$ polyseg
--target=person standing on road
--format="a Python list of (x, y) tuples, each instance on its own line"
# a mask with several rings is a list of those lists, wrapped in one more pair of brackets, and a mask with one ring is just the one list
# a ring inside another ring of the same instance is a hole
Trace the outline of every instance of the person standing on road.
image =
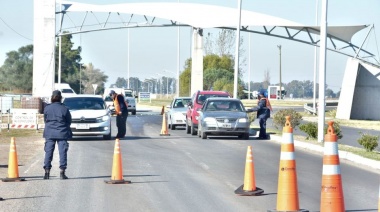
[(123, 95), (119, 94), (118, 94), (113, 90), (111, 90), (109, 95), (113, 100), (115, 109), (116, 119), (116, 123), (118, 130), (118, 132), (116, 136), (116, 139), (120, 139), (125, 137), (126, 131), (126, 123), (128, 115), (128, 108)]
[(51, 164), (56, 142), (58, 145), (59, 154), (60, 160), (60, 179), (67, 179), (69, 178), (65, 175), (65, 171), (67, 167), (67, 154), (69, 146), (68, 139), (72, 137), (72, 132), (70, 128), (72, 118), (69, 110), (66, 106), (61, 103), (62, 99), (61, 93), (58, 89), (52, 92), (51, 100), (51, 104), (47, 105), (44, 110), (44, 114), (45, 128), (43, 134), (44, 139), (45, 137), (45, 147), (44, 145), (45, 155), (44, 164), (45, 174), (43, 179), (49, 179), (50, 175)]
[(259, 134), (259, 139), (268, 139), (268, 137), (266, 133), (266, 122), (269, 117), (270, 117), (270, 113), (272, 110), (272, 108), (269, 101), (265, 96), (263, 92), (259, 92), (258, 97), (258, 106), (251, 109), (248, 109), (247, 112), (250, 112), (257, 111), (257, 118), (259, 118), (260, 129)]

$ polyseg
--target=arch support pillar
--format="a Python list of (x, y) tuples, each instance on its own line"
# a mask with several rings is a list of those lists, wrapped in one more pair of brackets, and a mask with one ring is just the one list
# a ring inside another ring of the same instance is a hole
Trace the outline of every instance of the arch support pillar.
[(36, 97), (49, 97), (54, 87), (55, 63), (55, 29), (56, 19), (55, 12), (56, 0), (34, 0), (34, 32), (33, 55), (33, 80), (32, 95)]
[(203, 29), (199, 29), (193, 28), (192, 52), (192, 56), (191, 77), (191, 91), (190, 96), (194, 93), (199, 90), (203, 90)]

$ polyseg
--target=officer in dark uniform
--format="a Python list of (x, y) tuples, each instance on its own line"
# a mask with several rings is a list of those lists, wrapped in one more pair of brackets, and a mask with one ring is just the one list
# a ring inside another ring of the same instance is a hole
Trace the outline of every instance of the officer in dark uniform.
[(111, 90), (109, 94), (109, 96), (113, 99), (115, 110), (116, 115), (117, 115), (116, 119), (116, 123), (118, 130), (118, 132), (116, 136), (116, 139), (120, 139), (125, 137), (126, 131), (126, 123), (128, 115), (128, 107), (126, 103), (123, 95), (119, 94), (118, 94), (113, 90)]
[(43, 179), (49, 179), (50, 175), (51, 164), (56, 143), (58, 143), (58, 147), (60, 160), (60, 179), (67, 179), (69, 178), (65, 175), (65, 171), (67, 167), (67, 153), (69, 146), (68, 139), (72, 137), (72, 132), (70, 128), (71, 122), (71, 115), (67, 107), (61, 103), (62, 97), (60, 91), (56, 90), (52, 92), (51, 100), (51, 104), (47, 105), (44, 110), (44, 114), (45, 128), (43, 134), (44, 139), (45, 137), (45, 148), (44, 146), (45, 154), (44, 164), (43, 168), (45, 169), (45, 174)]
[(268, 139), (268, 137), (266, 133), (266, 122), (269, 117), (270, 117), (270, 113), (272, 109), (268, 99), (265, 97), (264, 92), (260, 91), (258, 95), (258, 106), (251, 109), (248, 109), (247, 112), (250, 112), (257, 111), (257, 117), (259, 120), (260, 128), (259, 135), (259, 139)]

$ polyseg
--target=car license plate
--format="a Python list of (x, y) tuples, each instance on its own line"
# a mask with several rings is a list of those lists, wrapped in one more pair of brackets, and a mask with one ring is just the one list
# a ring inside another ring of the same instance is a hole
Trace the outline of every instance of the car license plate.
[(87, 124), (77, 124), (76, 129), (89, 129), (89, 125)]
[(221, 127), (226, 128), (231, 128), (231, 123), (223, 123)]

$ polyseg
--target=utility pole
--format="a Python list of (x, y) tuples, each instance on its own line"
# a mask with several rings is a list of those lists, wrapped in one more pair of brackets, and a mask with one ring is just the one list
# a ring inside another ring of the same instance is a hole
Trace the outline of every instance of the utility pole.
[(281, 75), (281, 45), (277, 45), (277, 46), (279, 49), (279, 79), (280, 95), (280, 99), (282, 99), (282, 90)]

